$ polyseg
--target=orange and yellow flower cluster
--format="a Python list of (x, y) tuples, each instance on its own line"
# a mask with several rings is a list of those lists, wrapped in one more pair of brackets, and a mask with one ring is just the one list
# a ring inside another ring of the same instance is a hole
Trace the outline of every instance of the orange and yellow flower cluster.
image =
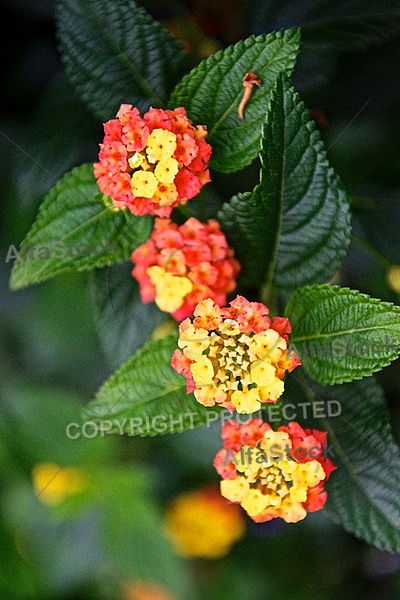
[(221, 231), (217, 221), (211, 220), (204, 224), (192, 216), (181, 227), (167, 219), (156, 219), (153, 233), (147, 242), (137, 248), (132, 255), (132, 260), (135, 264), (132, 273), (140, 285), (141, 298), (143, 302), (155, 301), (160, 309), (171, 314), (177, 320), (181, 320), (192, 314), (198, 302), (203, 299), (211, 298), (219, 305), (225, 304), (227, 295), (237, 286), (235, 279), (239, 271), (239, 264), (233, 257), (233, 250), (228, 246), (225, 236)]
[(101, 191), (112, 198), (116, 208), (128, 207), (135, 216), (148, 214), (169, 217), (173, 208), (196, 196), (204, 184), (211, 181), (207, 165), (211, 155), (211, 147), (205, 140), (207, 132), (203, 125), (193, 126), (183, 107), (169, 110), (151, 108), (142, 118), (138, 109), (129, 104), (122, 104), (115, 119), (110, 120), (104, 124), (105, 138), (100, 146), (99, 162), (94, 164), (94, 173)]
[(184, 493), (176, 497), (169, 507), (166, 516), (166, 532), (173, 543), (178, 553), (187, 557), (198, 557), (216, 559), (225, 556), (229, 551), (232, 545), (244, 535), (245, 529), (244, 520), (239, 508), (235, 506), (229, 506), (214, 487), (205, 487), (200, 489)]
[(239, 503), (255, 522), (263, 522), (278, 517), (290, 523), (297, 522), (305, 518), (307, 512), (312, 512), (322, 509), (328, 496), (324, 490), (324, 483), (336, 467), (326, 455), (328, 433), (313, 429), (304, 429), (294, 421), (285, 426), (281, 426), (275, 431), (271, 429), (270, 425), (255, 417), (243, 426), (237, 423), (227, 423), (221, 428), (225, 447), (216, 454), (214, 465), (221, 478), (221, 494), (232, 503)]
[[(207, 133), (206, 126), (192, 124), (183, 108), (168, 110), (150, 108), (142, 117), (138, 109), (129, 104), (122, 104), (115, 118), (103, 124), (105, 135), (94, 171), (100, 190), (112, 199), (115, 208), (127, 207), (134, 215), (156, 215), (154, 229), (149, 239), (132, 253), (132, 275), (139, 281), (142, 302), (155, 301), (159, 308), (180, 321), (178, 347), (172, 355), (171, 366), (186, 378), (187, 393), (193, 393), (198, 402), (207, 407), (216, 405), (243, 414), (255, 413), (266, 403), (276, 403), (284, 391), (284, 376), (301, 364), (295, 353), (288, 354), (288, 336), (291, 331), (289, 319), (277, 316), (270, 318), (268, 308), (260, 302), (251, 302), (239, 295), (226, 306), (228, 294), (234, 290), (240, 267), (217, 221), (202, 222), (192, 217), (179, 226), (169, 218), (173, 209), (197, 195), (203, 185), (210, 181), (208, 166), (212, 148), (205, 140)], [(240, 504), (254, 521), (261, 522), (280, 517), (288, 522), (296, 522), (304, 518), (308, 512), (321, 509), (326, 502), (325, 482), (336, 467), (324, 454), (327, 435), (324, 431), (302, 428), (296, 421), (274, 430), (259, 418), (252, 418), (247, 424), (227, 423), (221, 428), (225, 447), (215, 456), (214, 466), (223, 479), (221, 485), (222, 498), (209, 491), (187, 494), (178, 499), (168, 513), (168, 528), (180, 552), (186, 555), (215, 557), (222, 556), (242, 533), (243, 526), (236, 511), (228, 513), (226, 502)], [(55, 490), (48, 500), (55, 502), (63, 492)]]
[(296, 356), (287, 359), (287, 335), (291, 330), (288, 319), (276, 316), (271, 320), (268, 316), (269, 310), (264, 304), (257, 302), (250, 302), (241, 296), (237, 296), (228, 307), (221, 308), (211, 299), (203, 300), (195, 307), (193, 319), (187, 318), (179, 326), (179, 339), (178, 344), (182, 351), (176, 350), (172, 359), (172, 367), (187, 378), (187, 392), (193, 392), (198, 402), (206, 406), (212, 406), (216, 403), (230, 410), (248, 414), (257, 411), (264, 402), (276, 402), (284, 390), (283, 377), (287, 371), (292, 371), (300, 362)]

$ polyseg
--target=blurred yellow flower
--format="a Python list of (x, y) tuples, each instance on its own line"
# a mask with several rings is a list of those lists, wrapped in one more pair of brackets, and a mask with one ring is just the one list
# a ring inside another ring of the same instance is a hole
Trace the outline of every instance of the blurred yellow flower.
[(400, 266), (398, 265), (392, 265), (389, 269), (387, 273), (387, 281), (392, 290), (399, 294), (400, 294)]
[(195, 491), (184, 493), (175, 498), (166, 513), (166, 532), (176, 549), (178, 553), (186, 557), (198, 557), (216, 559), (224, 557), (230, 550), (232, 545), (245, 534), (245, 526), (243, 517), (237, 506), (228, 504), (220, 495), (217, 489), (207, 487)]
[(78, 493), (86, 489), (88, 485), (88, 479), (82, 470), (76, 467), (64, 467), (54, 463), (39, 463), (34, 468), (32, 474), (33, 485), (36, 496), (44, 503), (56, 505), (61, 502), (67, 497)]
[(151, 339), (161, 339), (170, 334), (171, 333), (176, 331), (176, 322), (169, 318), (164, 321), (157, 327), (154, 330), (151, 336)]

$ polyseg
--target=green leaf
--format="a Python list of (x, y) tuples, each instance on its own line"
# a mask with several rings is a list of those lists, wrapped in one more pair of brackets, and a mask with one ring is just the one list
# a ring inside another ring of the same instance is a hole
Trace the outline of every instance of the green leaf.
[(130, 262), (112, 265), (103, 269), (92, 271), (91, 288), (93, 302), (94, 318), (102, 347), (109, 360), (111, 366), (115, 368), (132, 356), (136, 350), (146, 342), (155, 328), (166, 320), (166, 315), (160, 311), (154, 303), (143, 303), (140, 298), (139, 288), (138, 284), (131, 274), (133, 266)]
[(197, 403), (192, 394), (186, 394), (186, 380), (170, 366), (172, 354), (177, 347), (177, 338), (175, 333), (159, 340), (152, 340), (144, 346), (101, 386), (94, 400), (83, 409), (83, 420), (100, 423), (105, 420), (112, 423), (111, 431), (128, 433), (129, 435), (150, 436), (183, 431), (208, 423), (206, 409)]
[[(239, 170), (247, 165), (257, 156), (262, 128), (270, 96), (279, 74), (283, 72), (289, 75), (293, 68), (299, 45), (299, 31), (294, 29), (280, 31), (266, 35), (252, 36), (216, 53), (201, 63), (182, 79), (173, 92), (169, 103), (171, 107), (182, 106), (186, 108), (191, 119), (196, 123), (207, 125), (209, 134), (207, 140), (212, 145), (213, 151), (210, 164), (212, 168), (224, 172)], [(248, 71), (255, 72), (262, 82), (261, 87), (254, 88), (250, 99), (245, 107), (244, 120), (238, 118), (238, 107), (244, 91), (242, 80)]]
[[(311, 382), (294, 383), (298, 376), (289, 378), (285, 403), (291, 400), (290, 415), (297, 411), (296, 419), (304, 426), (328, 431), (328, 449), (325, 454), (339, 467), (332, 474), (326, 485), (328, 496), (326, 509), (335, 521), (358, 537), (382, 550), (400, 552), (400, 452), (391, 432), (388, 413), (382, 390), (373, 378), (325, 388)], [(313, 409), (316, 415), (326, 414), (320, 418), (312, 418)]]
[(345, 194), (333, 169), (329, 165), (320, 135), (306, 108), (287, 80), (281, 77), (277, 82), (270, 104), (263, 132), (260, 156), (262, 164), (259, 184), (252, 192), (235, 196), (220, 210), (220, 219), (243, 267), (243, 278), (246, 283), (260, 286), (263, 282), (281, 289), (291, 290), (308, 283), (319, 282), (331, 278), (344, 256), (349, 243), (350, 229), (349, 205)]
[(35, 222), (22, 243), (18, 260), (14, 251), (8, 253), (7, 259), (16, 258), (11, 274), (10, 287), (15, 290), (31, 284), (46, 280), (64, 272), (74, 270), (81, 271), (103, 266), (127, 259), (135, 248), (146, 240), (151, 230), (151, 219), (147, 217), (135, 217), (124, 210), (115, 210), (106, 206), (95, 181), (92, 164), (85, 164), (74, 169), (63, 177), (44, 199)]
[(263, 130), (261, 141), (260, 157), (261, 163), (260, 182), (252, 191), (233, 196), (230, 201), (224, 204), (218, 215), (219, 220), (241, 265), (240, 280), (245, 285), (260, 287), (265, 279), (269, 264), (273, 264), (273, 256), (282, 217), (281, 194), (281, 188), (284, 177), (284, 163), (280, 154), (283, 143), (282, 136), (272, 134), (272, 124), (279, 119), (284, 121), (284, 115), (277, 101), (277, 95), (274, 91)]
[(59, 0), (56, 5), (57, 26), (62, 55), (68, 75), (83, 100), (101, 120), (108, 119), (116, 113), (121, 103), (131, 103), (143, 111), (151, 106), (161, 106), (167, 99), (171, 90), (185, 71), (187, 60), (179, 44), (167, 31), (132, 0), (115, 0), (111, 2), (104, 0)]
[(400, 350), (400, 307), (378, 300), (354, 290), (337, 286), (321, 285), (304, 287), (293, 294), (286, 307), (285, 314), (289, 317), (293, 332), (290, 341), (289, 351), (296, 352), (300, 357), (304, 368), (313, 379), (323, 384), (341, 383), (359, 379), (380, 370), (398, 357)]

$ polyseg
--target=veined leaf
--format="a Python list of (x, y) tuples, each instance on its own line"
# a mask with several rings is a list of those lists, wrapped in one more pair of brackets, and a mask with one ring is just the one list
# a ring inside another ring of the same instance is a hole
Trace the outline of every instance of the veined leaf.
[(243, 283), (260, 287), (265, 279), (269, 263), (273, 265), (273, 256), (282, 217), (282, 211), (281, 188), (284, 177), (284, 164), (280, 154), (283, 143), (282, 135), (272, 135), (272, 120), (284, 121), (284, 114), (281, 106), (277, 101), (277, 95), (274, 91), (271, 101), (264, 126), (261, 140), (260, 159), (262, 164), (260, 174), (260, 182), (252, 191), (232, 197), (230, 201), (223, 206), (219, 213), (219, 219), (241, 265), (240, 279)]
[[(201, 63), (185, 76), (172, 93), (169, 103), (171, 107), (184, 106), (194, 123), (207, 125), (209, 134), (207, 140), (212, 145), (213, 151), (210, 164), (212, 168), (224, 172), (239, 170), (250, 163), (257, 156), (261, 133), (270, 96), (278, 76), (283, 72), (289, 75), (293, 68), (299, 45), (299, 33), (297, 29), (289, 29), (274, 33), (250, 37), (213, 55)], [(255, 88), (245, 108), (244, 121), (238, 118), (238, 107), (244, 92), (243, 77), (250, 71), (255, 72), (262, 82), (261, 87)]]
[(150, 436), (184, 431), (207, 423), (207, 409), (197, 403), (193, 394), (186, 394), (186, 382), (183, 376), (179, 374), (170, 366), (172, 355), (177, 346), (177, 336), (172, 334), (159, 340), (151, 340), (113, 374), (100, 389), (95, 398), (83, 409), (83, 420), (93, 421), (101, 427), (103, 421), (111, 422), (110, 431), (119, 432), (123, 431), (129, 435)]
[[(382, 390), (373, 378), (337, 386), (323, 387), (311, 382), (298, 382), (291, 376), (288, 380), (284, 400), (285, 404), (291, 403), (290, 414), (297, 411), (296, 418), (303, 426), (328, 431), (328, 447), (325, 454), (338, 466), (326, 484), (328, 495), (326, 509), (335, 521), (358, 537), (382, 550), (400, 552), (400, 451), (391, 432), (389, 417)], [(319, 418), (312, 418), (313, 411)], [(302, 418), (305, 410), (308, 418)]]
[(290, 341), (290, 351), (298, 353), (305, 369), (312, 378), (322, 384), (329, 384), (347, 382), (358, 379), (378, 371), (400, 355), (400, 307), (370, 297), (357, 291), (337, 286), (320, 285), (301, 288), (293, 294), (286, 307), (285, 314), (289, 317), (293, 332)]
[(186, 70), (186, 58), (178, 42), (158, 23), (132, 0), (115, 0), (111, 3), (104, 0), (58, 0), (56, 7), (58, 33), (61, 43), (61, 50), (68, 75), (82, 98), (97, 116), (103, 120), (108, 119), (115, 115), (121, 103), (131, 103), (143, 111), (152, 106), (161, 106), (167, 99), (171, 90)]
[(135, 248), (146, 240), (149, 235), (151, 227), (151, 219), (147, 217), (135, 217), (126, 211), (106, 207), (95, 180), (92, 164), (85, 164), (74, 169), (62, 178), (44, 199), (35, 222), (22, 243), (19, 252), (20, 259), (15, 261), (11, 274), (10, 287), (15, 290), (31, 284), (46, 280), (56, 275), (72, 270), (87, 270), (127, 259)]
[(140, 298), (139, 288), (138, 284), (131, 274), (133, 266), (129, 261), (124, 263), (111, 265), (103, 269), (97, 269), (92, 272), (91, 285), (95, 323), (103, 349), (112, 367), (116, 368), (123, 362), (130, 358), (135, 351), (147, 341), (153, 330), (165, 320), (166, 315), (160, 311), (154, 303), (143, 303)]
[(330, 166), (320, 136), (303, 103), (284, 77), (278, 79), (270, 104), (263, 132), (260, 154), (262, 164), (259, 185), (251, 192), (235, 196), (220, 210), (220, 219), (235, 249), (243, 270), (243, 280), (248, 284), (260, 286), (265, 282), (267, 286), (273, 285), (279, 289), (291, 290), (305, 284), (323, 281), (331, 278), (345, 254), (349, 243), (350, 227), (349, 205), (346, 196), (334, 171)]

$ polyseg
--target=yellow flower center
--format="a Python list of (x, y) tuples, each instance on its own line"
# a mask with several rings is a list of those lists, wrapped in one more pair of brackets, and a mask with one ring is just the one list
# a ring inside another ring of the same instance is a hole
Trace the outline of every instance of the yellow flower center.
[(237, 322), (226, 318), (219, 327), (209, 332), (204, 329), (199, 330), (192, 326), (187, 327), (180, 335), (179, 345), (183, 350), (184, 355), (194, 361), (191, 366), (192, 375), (197, 388), (194, 393), (198, 401), (202, 402), (207, 396), (206, 387), (212, 387), (216, 391), (221, 390), (228, 395), (236, 410), (241, 413), (252, 413), (259, 409), (262, 401), (270, 401), (275, 402), (283, 392), (284, 384), (276, 375), (276, 368), (273, 362), (279, 360), (286, 349), (286, 342), (275, 330), (269, 330), (256, 334), (252, 333), (248, 334), (241, 333)]
[(179, 162), (173, 157), (176, 147), (176, 135), (172, 132), (159, 128), (157, 128), (152, 131), (147, 140), (146, 146), (142, 151), (133, 153), (128, 158), (128, 165), (132, 169), (131, 184), (133, 194), (138, 197), (151, 198), (161, 205), (170, 205), (176, 200), (178, 193), (174, 184), (174, 179), (178, 172), (179, 168)]

